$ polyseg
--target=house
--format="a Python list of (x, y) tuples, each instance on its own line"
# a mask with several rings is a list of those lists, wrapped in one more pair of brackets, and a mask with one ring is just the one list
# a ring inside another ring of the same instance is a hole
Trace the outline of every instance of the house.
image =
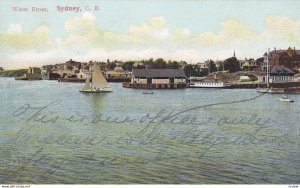
[(216, 62), (215, 60), (215, 64), (218, 71), (224, 71), (224, 66), (222, 62), (222, 61), (217, 60)]
[(136, 67), (143, 66), (144, 66), (144, 63), (140, 62), (135, 62), (133, 65), (133, 67), (138, 68)]
[(37, 67), (29, 67), (28, 72), (28, 74), (41, 74), (41, 69)]
[(17, 80), (41, 80), (42, 78), (41, 69), (37, 67), (29, 67), (28, 72), (23, 75), (21, 75), (14, 78)]
[(133, 69), (132, 74), (132, 78), (130, 83), (123, 83), (123, 87), (136, 88), (150, 88), (154, 89), (167, 88), (185, 88), (186, 86), (186, 76), (183, 70), (181, 69)]
[(245, 59), (242, 64), (242, 67), (241, 67), (243, 71), (252, 71), (260, 66), (255, 63), (257, 62), (253, 60), (255, 59)]
[(69, 61), (65, 62), (65, 69), (68, 68), (76, 68), (74, 67), (79, 68), (81, 67), (81, 63), (79, 62), (73, 61), (71, 58)]
[(85, 79), (90, 77), (90, 73), (89, 70), (80, 69), (80, 72), (76, 74), (77, 79), (78, 78), (80, 78), (83, 79), (81, 78)]
[(51, 72), (54, 73), (61, 75), (59, 76), (61, 77), (65, 77), (71, 75), (75, 74), (74, 73), (73, 70), (67, 69), (58, 69)]
[(131, 77), (131, 74), (133, 73), (126, 71), (106, 71), (107, 78), (111, 78), (126, 77)]
[(277, 50), (275, 47), (274, 50), (270, 52), (268, 57), (269, 63), (269, 65), (281, 65), (288, 68), (292, 70), (295, 70), (300, 69), (300, 50), (296, 50), (296, 49), (294, 46), (293, 48), (289, 47), (289, 48), (285, 50), (280, 50), (282, 49)]
[[(295, 72), (294, 72), (288, 68), (280, 65), (271, 65), (273, 66), (269, 66), (269, 83), (287, 82), (295, 81), (294, 80), (294, 78)], [(258, 77), (259, 82), (266, 82), (267, 80), (267, 73), (268, 72), (264, 71), (260, 73), (259, 78)]]
[(201, 71), (209, 70), (208, 69), (209, 65), (209, 61), (203, 61), (205, 62), (200, 62), (196, 64), (197, 68)]
[(118, 72), (123, 72), (124, 71), (122, 67), (118, 66), (116, 66), (113, 70), (113, 71)]
[(185, 83), (186, 81), (186, 76), (183, 70), (181, 69), (133, 69), (132, 74), (132, 83), (155, 84), (168, 84), (181, 83)]

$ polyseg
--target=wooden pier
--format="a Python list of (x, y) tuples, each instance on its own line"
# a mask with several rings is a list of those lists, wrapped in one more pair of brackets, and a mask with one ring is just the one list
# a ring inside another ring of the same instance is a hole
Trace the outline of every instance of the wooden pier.
[[(267, 87), (267, 84), (265, 83), (245, 84), (241, 84), (231, 83), (225, 88), (229, 88), (233, 89), (238, 88), (248, 89), (265, 88)], [(277, 82), (279, 83), (269, 83), (269, 87), (278, 88), (289, 88), (300, 87), (300, 82), (281, 82), (283, 83)]]
[(187, 84), (183, 83), (167, 83), (169, 84), (161, 83), (157, 83), (147, 84), (137, 83), (123, 82), (122, 86), (126, 88), (144, 89), (182, 89), (187, 87)]

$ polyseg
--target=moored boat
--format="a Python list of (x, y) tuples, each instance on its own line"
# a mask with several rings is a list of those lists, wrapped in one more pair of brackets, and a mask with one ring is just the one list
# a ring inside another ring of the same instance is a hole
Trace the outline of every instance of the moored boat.
[(289, 97), (286, 95), (282, 97), (278, 100), (285, 102), (294, 102), (294, 100), (293, 100)]
[(208, 82), (200, 81), (198, 82), (192, 82), (190, 83), (190, 87), (195, 88), (223, 88), (227, 86), (222, 82)]
[(151, 91), (145, 91), (141, 94), (155, 94)]
[(91, 71), (91, 78), (87, 78), (83, 87), (81, 91), (80, 89), (80, 92), (89, 93), (104, 93), (111, 92), (113, 91), (109, 89), (110, 87), (99, 66), (100, 65), (94, 64)]

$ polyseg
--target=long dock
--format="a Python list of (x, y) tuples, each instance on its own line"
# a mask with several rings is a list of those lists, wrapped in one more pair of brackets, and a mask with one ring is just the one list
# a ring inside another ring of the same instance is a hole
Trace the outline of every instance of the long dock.
[[(240, 84), (234, 83), (230, 83), (226, 88), (234, 89), (237, 88), (251, 89), (260, 88), (266, 88), (267, 86), (267, 84), (265, 83), (246, 84), (238, 83)], [(270, 83), (269, 86), (275, 88), (291, 88), (300, 87), (300, 82), (281, 82), (283, 83), (277, 82), (279, 83)]]

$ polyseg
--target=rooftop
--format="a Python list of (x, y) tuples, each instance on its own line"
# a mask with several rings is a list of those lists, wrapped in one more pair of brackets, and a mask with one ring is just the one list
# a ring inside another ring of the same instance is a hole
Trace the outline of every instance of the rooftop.
[(132, 73), (135, 77), (159, 77), (157, 78), (162, 77), (187, 77), (182, 69), (134, 69), (133, 68)]
[[(295, 74), (295, 72), (294, 72), (290, 69), (286, 67), (279, 65), (272, 65), (274, 66), (269, 66), (270, 75), (271, 74), (287, 75)], [(261, 71), (260, 75), (266, 75), (266, 71), (262, 72)]]

